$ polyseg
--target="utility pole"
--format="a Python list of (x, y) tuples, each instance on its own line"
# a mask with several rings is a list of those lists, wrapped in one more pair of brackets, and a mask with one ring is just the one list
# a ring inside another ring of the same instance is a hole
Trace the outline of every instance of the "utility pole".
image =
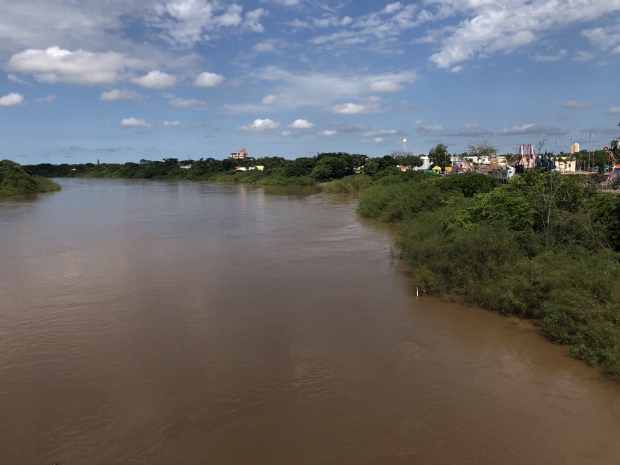
[(592, 168), (591, 161), (591, 136), (593, 135), (592, 133), (588, 133), (589, 139), (589, 150), (588, 148), (589, 156), (589, 170), (590, 172)]
[(554, 147), (553, 151), (554, 159), (554, 169), (558, 168), (557, 167), (556, 153), (557, 143), (558, 140), (556, 138), (554, 141)]

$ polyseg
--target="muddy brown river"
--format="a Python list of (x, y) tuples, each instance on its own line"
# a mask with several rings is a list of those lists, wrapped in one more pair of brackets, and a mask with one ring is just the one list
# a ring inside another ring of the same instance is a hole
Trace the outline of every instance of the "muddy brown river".
[(404, 265), (389, 255), (394, 227), (356, 217), (354, 199), (299, 188), (289, 189), (187, 182), (61, 179), (62, 192), (0, 202), (0, 463), (9, 465), (224, 464), (290, 465), (303, 464), (620, 464), (620, 383), (565, 355), (565, 350), (493, 313), (424, 296), (418, 298)]

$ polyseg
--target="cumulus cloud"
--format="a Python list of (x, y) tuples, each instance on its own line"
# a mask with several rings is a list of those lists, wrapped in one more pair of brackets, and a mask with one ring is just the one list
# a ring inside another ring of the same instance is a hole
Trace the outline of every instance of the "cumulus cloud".
[(598, 107), (599, 107), (603, 105), (599, 103), (593, 103), (581, 102), (573, 100), (568, 102), (563, 105), (563, 108), (572, 109), (584, 109)]
[(113, 101), (132, 100), (136, 101), (141, 99), (141, 95), (137, 92), (129, 90), (123, 90), (115, 89), (108, 92), (103, 92), (100, 97), (100, 101), (108, 102)]
[(140, 85), (144, 87), (155, 89), (160, 89), (174, 86), (177, 80), (176, 76), (165, 73), (158, 70), (153, 70), (144, 76), (137, 78), (132, 78), (131, 81), (136, 84)]
[(259, 22), (261, 17), (268, 13), (262, 8), (258, 8), (254, 10), (246, 13), (245, 18), (243, 25), (247, 28), (255, 32), (260, 33), (264, 32), (264, 27)]
[(257, 133), (263, 133), (271, 131), (278, 128), (280, 124), (269, 119), (256, 119), (252, 124), (241, 126), (237, 128), (239, 130), (252, 132)]
[(389, 14), (391, 14), (403, 8), (403, 6), (400, 2), (396, 2), (394, 3), (388, 4), (382, 11), (382, 13)]
[(274, 50), (274, 46), (273, 43), (269, 42), (259, 42), (252, 47), (252, 51), (253, 50), (260, 53), (269, 52)]
[(292, 123), (287, 126), (287, 128), (292, 129), (309, 129), (313, 127), (314, 127), (314, 123), (312, 123), (305, 119), (297, 119)]
[(369, 97), (365, 103), (357, 104), (359, 103), (346, 103), (338, 105), (331, 107), (332, 113), (350, 115), (357, 114), (361, 114), (378, 113), (384, 111), (384, 108), (381, 107), (381, 101), (379, 97)]
[(207, 72), (202, 72), (196, 79), (194, 82), (194, 86), (199, 87), (212, 87), (216, 86), (220, 84), (224, 81), (224, 77), (218, 74)]
[(150, 127), (154, 126), (153, 124), (149, 124), (143, 119), (136, 119), (135, 117), (131, 117), (129, 118), (125, 118), (122, 120), (120, 124), (121, 128), (130, 128), (134, 127), (139, 128)]
[(535, 61), (544, 62), (550, 62), (559, 60), (566, 56), (567, 52), (566, 50), (560, 50), (557, 54), (553, 55), (541, 55), (540, 53), (536, 53), (533, 58)]
[(336, 123), (336, 128), (338, 132), (347, 133), (360, 132), (369, 131), (370, 129), (371, 128), (364, 124), (356, 125), (351, 125), (347, 123)]
[(444, 128), (440, 125), (419, 125), (416, 127), (415, 134), (416, 136), (420, 136), (424, 137), (432, 135), (436, 135), (442, 131), (444, 131)]
[(10, 93), (2, 97), (0, 97), (0, 106), (8, 106), (19, 105), (23, 102), (24, 98), (21, 94), (17, 93)]
[(35, 102), (40, 103), (51, 103), (57, 98), (55, 95), (51, 95), (51, 94), (45, 97), (35, 99)]
[(271, 94), (269, 94), (262, 99), (262, 103), (267, 105), (275, 103), (277, 101), (277, 97), (275, 95)]
[(607, 50), (613, 47), (620, 42), (620, 26), (615, 25), (590, 29), (582, 31), (582, 35), (588, 38), (592, 42), (603, 50)]
[(180, 122), (178, 121), (166, 121), (162, 124), (165, 126), (176, 126), (180, 124)]
[(335, 130), (327, 130), (320, 132), (319, 135), (324, 136), (333, 136), (337, 134), (338, 132)]
[(403, 135), (402, 131), (398, 131), (393, 129), (391, 130), (381, 130), (372, 132), (368, 132), (362, 135), (365, 137), (371, 137), (388, 136), (399, 135)]
[(285, 23), (285, 24), (293, 27), (294, 28), (306, 28), (310, 27), (310, 24), (308, 22), (302, 21), (298, 19), (293, 20), (293, 21)]
[(589, 52), (585, 51), (577, 51), (575, 56), (572, 60), (579, 62), (585, 62), (590, 60), (595, 57), (594, 53)]
[(607, 112), (608, 115), (620, 115), (620, 107), (616, 106), (611, 106)]
[(174, 107), (181, 108), (203, 108), (206, 104), (205, 102), (195, 99), (186, 99), (176, 98), (169, 100), (169, 104)]
[(519, 126), (512, 126), (512, 127), (503, 129), (500, 133), (502, 136), (525, 135), (538, 135), (545, 134), (550, 136), (555, 135), (563, 135), (568, 134), (567, 130), (558, 128), (553, 126), (541, 126), (534, 124), (526, 124)]
[(29, 83), (24, 80), (13, 74), (8, 74), (7, 77), (10, 80), (16, 83), (23, 84), (27, 85)]
[(54, 46), (45, 50), (29, 49), (12, 56), (8, 63), (8, 68), (19, 72), (32, 74), (36, 80), (50, 84), (61, 82), (66, 82), (76, 84), (92, 85), (112, 83), (126, 76), (129, 70), (144, 68), (144, 64), (141, 60), (131, 59), (123, 54), (112, 52), (96, 53), (79, 50), (73, 52)]
[(380, 138), (368, 139), (362, 139), (361, 141), (362, 143), (375, 144), (380, 144), (385, 142), (385, 139), (378, 137)]
[(293, 133), (290, 131), (286, 130), (284, 131), (279, 135), (284, 136), (289, 136)]

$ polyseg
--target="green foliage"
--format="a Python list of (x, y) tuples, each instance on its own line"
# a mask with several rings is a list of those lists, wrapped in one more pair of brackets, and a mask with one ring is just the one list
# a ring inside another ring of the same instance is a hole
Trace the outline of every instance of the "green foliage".
[(336, 180), (326, 184), (323, 189), (326, 193), (357, 193), (371, 186), (372, 184), (372, 178), (369, 176), (361, 174), (362, 175), (348, 176), (342, 179)]
[(309, 174), (318, 181), (324, 181), (341, 178), (345, 176), (346, 162), (342, 157), (333, 157), (324, 157), (320, 158), (312, 170), (313, 171)]
[(60, 190), (61, 186), (52, 181), (38, 176), (34, 176), (26, 169), (17, 163), (7, 160), (0, 160), (0, 197), (6, 197), (20, 194), (35, 193), (40, 193)]
[(451, 164), (451, 159), (446, 145), (440, 143), (429, 151), (429, 161), (436, 166), (440, 166), (443, 172), (446, 167)]
[(613, 374), (620, 374), (620, 195), (599, 194), (581, 177), (529, 171), (508, 185), (494, 188), (483, 178), (454, 176), (409, 181), (402, 177), (387, 176), (361, 192), (358, 212), (362, 215), (400, 222), (396, 245), (402, 250), (404, 259), (411, 264), (414, 278), (419, 286), (432, 293), (459, 296), (465, 300), (502, 313), (537, 319), (541, 322), (541, 329), (551, 340), (565, 345), (572, 356), (601, 367)]

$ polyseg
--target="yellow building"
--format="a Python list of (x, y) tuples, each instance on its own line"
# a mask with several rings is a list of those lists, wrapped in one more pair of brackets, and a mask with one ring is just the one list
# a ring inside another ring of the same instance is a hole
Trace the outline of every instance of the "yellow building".
[(575, 172), (576, 168), (576, 160), (572, 160), (567, 157), (561, 157), (557, 159), (556, 166), (559, 171), (564, 172)]
[(579, 142), (578, 144), (577, 142), (571, 145), (571, 152), (569, 153), (573, 154), (578, 153), (580, 150)]

